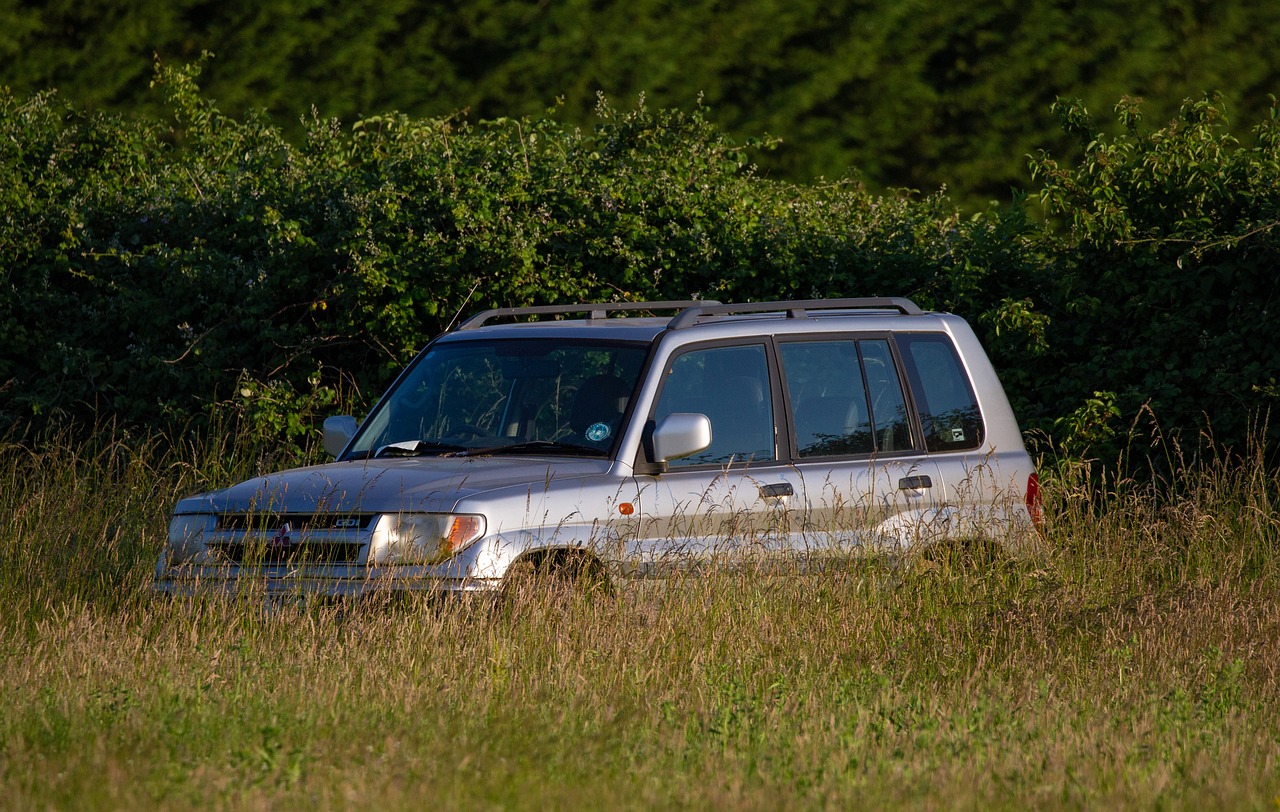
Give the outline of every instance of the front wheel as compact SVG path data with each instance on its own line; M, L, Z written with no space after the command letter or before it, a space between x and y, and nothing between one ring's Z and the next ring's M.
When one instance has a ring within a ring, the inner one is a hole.
M566 600L580 597L589 600L611 597L613 593L612 583L604 567L594 555L574 550L561 550L527 555L513 564L503 579L502 592L505 598Z

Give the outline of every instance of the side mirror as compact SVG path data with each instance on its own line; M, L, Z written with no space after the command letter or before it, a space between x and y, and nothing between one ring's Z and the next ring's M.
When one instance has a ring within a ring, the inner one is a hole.
M323 423L323 442L325 450L332 456L337 457L346 447L358 429L358 424L355 418L347 415L327 417Z
M685 457L708 448L712 442L712 429L710 420L706 415L699 413L672 413L661 420L653 430L652 437L653 462L662 465L670 460Z

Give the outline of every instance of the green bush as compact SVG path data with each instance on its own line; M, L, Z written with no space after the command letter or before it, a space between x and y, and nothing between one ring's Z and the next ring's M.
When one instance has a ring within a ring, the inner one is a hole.
M1044 307L1051 320L1048 336L1052 374L1041 377L1040 413L1086 400L1098 390L1113 393L1121 413L1130 417L1146 406L1168 428L1211 430L1219 439L1235 445L1247 435L1250 422L1264 417L1276 400L1276 376L1280 371L1280 345L1275 340L1280 254L1280 108L1273 106L1270 117L1254 128L1256 146L1243 149L1228 130L1222 105L1213 97L1185 102L1178 119L1151 131L1142 130L1140 105L1126 98L1115 109L1127 132L1114 140L1100 136L1081 104L1062 100L1057 107L1065 129L1079 136L1084 155L1077 165L1065 167L1044 154L1032 161L1033 175L1041 182L1040 199L1057 227L1044 235L1045 254L1051 256L1052 292Z
M422 344L464 315L482 308L568 301L703 297L736 300L899 294L970 319L991 351L1025 427L1061 434L1093 398L1114 396L1116 424L1148 409L1170 430L1213 427L1217 441L1230 445L1275 401L1279 357L1272 341L1280 184L1276 112L1256 129L1255 147L1238 146L1213 99L1187 103L1180 120L1144 132L1136 104L1118 108L1127 134L1110 140L1099 135L1080 105L1060 103L1066 129L1080 138L1084 157L1069 166L1041 153L1031 164L1039 194L963 219L945 193L872 195L854 178L805 186L762 178L752 162L771 141L732 142L702 111L617 110L601 98L591 133L557 123L555 110L538 119L416 119L396 113L366 117L349 126L312 116L304 143L295 147L261 114L227 118L199 91L199 65L157 69L156 85L168 100L169 119L136 121L82 113L50 92L23 99L0 93L0 257L5 273L0 309L0 419L21 426L56 421L165 426L230 405L244 423L301 451L314 438L309 427L328 409L360 411ZM1126 432L1100 425L1093 435L1123 438Z
M11 420L115 416L141 423L184 418L245 388L244 378L301 393L341 388L357 402L380 389L416 349L463 314L483 307L553 302L701 296L734 300L797 296L905 293L945 287L921 245L949 239L950 221L934 223L945 199L873 198L855 181L810 188L758 178L748 155L768 143L735 145L700 112L616 110L601 100L598 127L588 134L552 120L415 120L396 114L366 118L345 129L333 121L312 120L305 146L293 148L258 115L238 121L222 116L197 90L198 65L156 74L174 115L168 123L83 115L50 94L0 102L8 193L5 252L9 294L0 313L7 335L0 412Z

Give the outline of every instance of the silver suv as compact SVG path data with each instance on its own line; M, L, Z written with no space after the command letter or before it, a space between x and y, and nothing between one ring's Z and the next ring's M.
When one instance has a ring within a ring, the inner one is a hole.
M324 421L324 444L336 462L280 472L178 502L156 573L158 591L184 593L210 588L232 592L253 583L271 593L345 595L385 589L460 591L494 590L515 572L589 573L602 581L662 576L693 567L741 561L806 570L836 566L868 551L897 553L948 538L981 538L1014 545L1034 536L1040 506L1036 474L1000 382L971 328L955 314L924 312L906 298L724 304L702 301L528 307L486 311L430 342L362 422L343 416Z

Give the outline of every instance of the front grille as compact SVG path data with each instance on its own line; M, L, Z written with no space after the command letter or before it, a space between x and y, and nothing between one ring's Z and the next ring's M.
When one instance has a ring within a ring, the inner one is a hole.
M362 546L358 543L303 541L299 543L286 545L256 540L248 541L218 542L208 544L209 550L227 563L242 564L300 564L305 563L328 564L353 564L358 561Z
M290 524L292 530L298 532L368 530L379 514L291 514L251 513L249 514L225 514L218 517L218 530L234 531L276 532L286 524Z
M223 562L240 565L285 564L356 564L361 557L365 533L377 519L378 514L290 514L250 513L246 514L226 514L219 516L216 530L206 540L208 550Z

